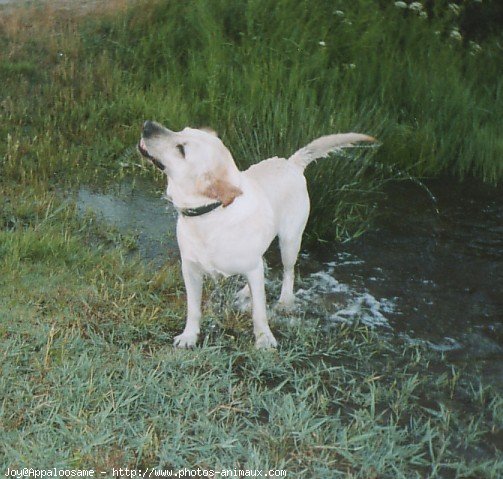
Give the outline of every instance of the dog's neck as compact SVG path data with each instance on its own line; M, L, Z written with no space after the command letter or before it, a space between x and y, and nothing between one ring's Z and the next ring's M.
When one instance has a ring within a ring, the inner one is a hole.
M192 191L179 185L171 179L168 179L166 194L166 198L173 204L175 208L185 216L198 216L199 211L204 211L207 207L217 205L209 210L210 211L221 205L225 207L230 205L234 199L221 198L214 195L212 190L208 189L204 189L194 186ZM233 186L241 193L240 187L241 183L241 178L237 169L237 175L232 175ZM184 211L189 213L185 215Z

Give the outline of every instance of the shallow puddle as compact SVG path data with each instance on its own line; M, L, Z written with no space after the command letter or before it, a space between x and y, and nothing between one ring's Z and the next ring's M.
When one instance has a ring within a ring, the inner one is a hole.
M146 261L159 265L169 257L178 256L175 234L176 213L166 200L162 198L162 191L156 190L151 183L140 177L139 179L123 181L113 189L103 190L89 185L81 187L78 192L76 200L78 210L82 215L90 211L117 229L120 233L134 236L140 256Z

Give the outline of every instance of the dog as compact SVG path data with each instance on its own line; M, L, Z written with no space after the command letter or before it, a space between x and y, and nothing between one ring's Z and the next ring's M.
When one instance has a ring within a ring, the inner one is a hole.
M370 136L357 133L334 134L318 138L296 152L288 159L273 157L253 165L244 172L238 169L230 152L212 129L197 129L188 127L178 132L172 131L153 121L145 121L138 147L139 152L167 175L168 181L166 195L178 211L177 237L182 263L182 272L187 294L187 317L184 331L174 338L174 347L189 348L195 346L200 330L202 286L204 274L244 275L248 283L240 293L240 297L251 296L253 325L256 349L276 348L277 342L268 324L265 293L263 256L274 238L278 237L284 271L278 306L288 309L294 305L294 270L310 208L310 203L304 173L305 168L313 161L356 143L376 141Z

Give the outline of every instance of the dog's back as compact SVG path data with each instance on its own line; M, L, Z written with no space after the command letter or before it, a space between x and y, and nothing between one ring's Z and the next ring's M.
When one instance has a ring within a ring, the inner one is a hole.
M247 170L243 174L250 179L256 182L260 187L264 196L268 199L274 213L277 232L284 228L286 222L287 224L291 216L307 216L309 212L309 200L305 178L303 174L303 169L283 158L274 157L253 165Z

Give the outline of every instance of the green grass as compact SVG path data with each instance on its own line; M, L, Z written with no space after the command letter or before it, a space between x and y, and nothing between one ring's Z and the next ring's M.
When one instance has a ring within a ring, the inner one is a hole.
M177 351L170 348L172 319L160 310L148 316L138 304L152 288L136 270L133 296L131 280L123 275L117 288L117 274L108 275L99 266L90 289L73 298L73 316L50 314L51 300L67 306L66 299L43 292L47 312L21 330L16 322L8 324L3 334L2 373L0 378L2 438L5 453L2 465L14 468L29 467L94 468L107 471L112 467L179 469L187 466L204 468L285 469L290 477L449 477L498 478L503 471L502 457L494 450L502 423L502 399L488 388L469 381L462 370L447 367L440 358L419 347L387 342L362 326L325 331L306 318L295 326L281 320L274 326L282 342L278 352L255 352L249 325L240 318L225 322L205 336L203 346L192 351ZM93 303L93 289L103 287L97 305ZM181 315L177 311L174 322L181 326Z
M277 352L255 352L249 316L234 312L227 301L217 309L207 288L203 345L190 352L171 349L172 337L184 326L185 298L177 265L169 264L157 271L130 256L134 243L91 215L77 216L72 194L80 183L118 183L124 174L151 175L160 187L164 179L149 169L136 168L134 148L144 118L156 119L178 129L188 124L216 127L242 167L271 155L287 155L316 136L337 131L355 130L377 135L383 143L380 149L319 162L308 171L310 188L316 188L309 234L318 240L351 238L367 229L373 202L388 178L445 173L477 176L493 184L501 180L501 76L493 54L498 39L487 38L479 55L434 32L440 25L370 1L348 2L258 1L148 2L124 12L112 1L102 18L47 10L21 9L0 17L0 76L2 83L0 145L0 461L1 467L162 467L287 469L288 477L357 477L362 478L445 477L496 478L503 474L502 444L503 406L501 395L477 379L477 364L469 370L451 366L448 359L421 347L382 337L358 325L328 330L310 317L277 319L272 328L282 344Z

